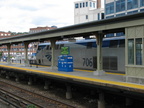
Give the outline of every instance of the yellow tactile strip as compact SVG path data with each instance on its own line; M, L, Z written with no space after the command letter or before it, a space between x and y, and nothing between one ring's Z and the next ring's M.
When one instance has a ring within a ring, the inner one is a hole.
M13 69L24 70L28 72L28 71L31 72L39 73L44 74L51 75L59 77L71 78L75 80L84 80L80 82L87 81L103 84L101 85L106 86L109 84L112 85L108 87L114 87L123 89L120 87L124 87L122 88L132 91L137 91L138 93L137 89L138 90L140 91L138 92L143 92L144 94L144 85L135 84L122 82L118 82L106 80L98 79L91 78L78 76L65 74L60 73L56 73L52 72L44 71L29 69L17 67L12 66L0 65L0 67L4 67Z

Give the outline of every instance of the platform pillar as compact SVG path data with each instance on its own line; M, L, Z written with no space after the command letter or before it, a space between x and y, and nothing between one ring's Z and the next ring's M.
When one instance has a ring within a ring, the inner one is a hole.
M105 105L104 94L103 92L99 92L98 107L99 108L105 108Z
M132 103L132 99L128 98L126 98L126 106L132 106L133 102Z
M6 79L9 79L10 78L8 74L6 74Z
M24 47L25 59L25 65L26 67L29 66L28 55L28 48L29 42L24 42Z
M32 85L32 77L29 77L28 85Z
M66 95L66 99L71 99L72 97L71 86L67 84L66 85L66 90L67 88Z
M56 39L52 39L50 40L51 44L51 50L52 54L51 65L51 69L55 69L56 68L55 59L55 47Z
M47 80L45 80L45 84L44 89L47 90L49 89L49 84L50 86L51 82Z
M16 75L15 78L16 76L15 81L18 82L19 82L19 77L16 73Z
M102 44L103 38L104 36L102 32L100 32L96 34L96 38L97 50L97 69L98 70L94 71L94 75L104 75L105 73L103 70L103 66L102 53Z
M7 62L9 64L11 64L10 55L11 44L7 44L8 55Z

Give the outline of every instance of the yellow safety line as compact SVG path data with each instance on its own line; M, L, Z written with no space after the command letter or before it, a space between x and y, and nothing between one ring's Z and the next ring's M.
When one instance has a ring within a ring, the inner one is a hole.
M126 75L122 73L117 73L105 72L107 74L119 75Z
M94 72L90 70L85 70L79 69L75 69L73 70L80 71L90 72Z
M88 70L78 69L73 69L77 71L90 72L94 72L92 70ZM104 72L107 74L120 75L124 75L126 74L118 73ZM46 66L38 65L38 67L49 67L51 66ZM14 64L21 64L19 63L11 63ZM7 62L3 62L1 63L5 63ZM37 65L33 65L31 66L35 66Z
M140 89L144 90L144 86L142 85L135 84L123 82L118 82L106 80L98 79L91 78L83 77L72 75L70 75L59 73L50 72L37 70L28 69L15 67L10 66L0 65L2 67L4 67L16 69L24 70L33 72L46 74L59 76L63 77L72 78L84 80L96 82L108 84L111 84L125 87L134 88Z

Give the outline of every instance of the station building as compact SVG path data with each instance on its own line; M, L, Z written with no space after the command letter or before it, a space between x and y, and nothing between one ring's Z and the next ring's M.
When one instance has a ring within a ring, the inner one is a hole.
M140 26L130 27L125 29L126 42L125 44L126 46L125 55L127 59L125 61L126 81L128 82L131 82L143 84L144 82L144 54L143 56L144 48L144 26L142 26L138 25ZM110 18L122 16L136 13L140 12L144 12L144 0L105 0L105 19ZM117 34L115 33L111 33L106 36L112 37L113 36L117 36Z
M105 0L105 18L110 18L120 16L131 14L139 12L144 12L144 0Z
M132 14L139 12L144 12L144 0L105 0L105 19L110 18L122 16ZM122 32L118 33L110 33L105 36L107 37L120 36L124 36L124 33Z
M74 2L75 7L74 8L74 24L77 24L87 22L96 20L100 20L104 18L104 5L103 0L84 0L80 1Z

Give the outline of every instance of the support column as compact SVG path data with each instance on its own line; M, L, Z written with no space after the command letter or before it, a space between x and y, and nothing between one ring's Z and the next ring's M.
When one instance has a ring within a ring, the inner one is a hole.
M8 55L7 62L9 64L11 64L10 55L11 44L7 44Z
M131 98L126 98L126 106L128 107L132 106L133 102Z
M101 33L97 33L96 36L97 52L97 69L98 70L94 71L94 75L104 75L105 73L103 70L103 66L102 53L102 46L103 36L105 36Z
M45 79L45 84L44 89L47 90L48 90L50 86L48 86L52 83L50 81L46 80Z
M16 75L15 78L16 76L15 81L18 82L19 82L19 75L17 73Z
M98 104L98 108L105 108L105 105L104 94L105 93L101 92L99 94Z
M28 85L32 85L32 77L29 77Z
M50 39L51 45L51 50L52 54L51 52L52 57L51 62L51 69L55 69L56 68L55 59L55 47L56 39L52 39L51 41Z
M68 84L66 84L66 90L67 88L66 95L66 99L71 99L72 97L71 86Z
M6 79L7 79L11 78L9 77L9 73L6 74Z
M25 58L25 66L29 66L28 55L28 48L29 42L24 42L24 46Z

